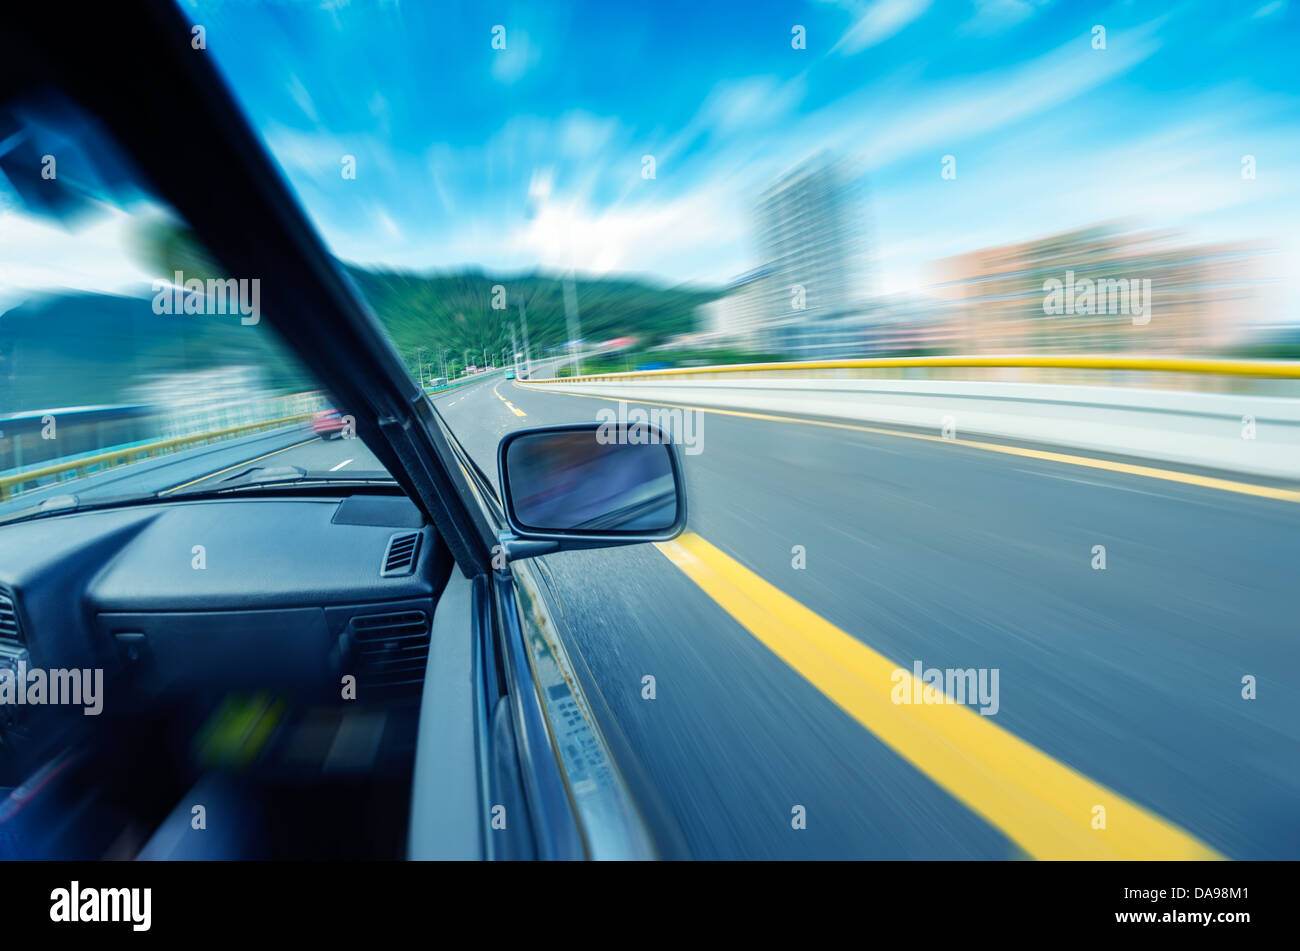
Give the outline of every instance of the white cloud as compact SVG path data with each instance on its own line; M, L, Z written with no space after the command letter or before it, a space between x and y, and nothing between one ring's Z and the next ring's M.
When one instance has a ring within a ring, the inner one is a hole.
M700 111L699 119L719 134L729 134L742 129L763 125L786 116L796 108L804 95L804 82L801 78L785 82L771 76L757 76L717 84L711 92Z
M375 208L373 212L377 226L391 238L398 239L402 239L404 236L402 231L385 209L381 208Z
M528 197L533 206L537 206L550 199L554 186L554 170L550 168L534 170L531 177L528 192Z
M268 150L295 184L299 186L305 181L321 184L341 181L342 159L346 154L356 158L356 178L352 184L363 183L373 177L385 177L391 181L400 171L390 144L382 137L369 134L340 135L318 132L307 132L271 123L261 130Z
M736 272L734 262L716 263L721 250L725 259L734 257L736 209L727 207L727 197L718 189L702 188L676 199L662 202L646 201L594 211L572 197L540 201L533 217L519 226L505 244L516 254L558 271L575 268L586 273L631 272L674 274L680 279L721 280Z
M291 74L286 84L286 88L292 98L308 119L315 123L319 123L319 116L313 99L299 77L295 74Z
M848 8L855 18L853 23L832 49L847 55L854 55L889 39L922 15L930 6L932 0L875 0L869 3L849 0L839 4Z
M584 111L573 111L561 117L555 135L560 151L565 155L586 159L607 147L619 129L619 121L612 117L598 117Z
M1086 41L1072 40L1006 73L989 78L968 80L956 91L950 86L910 97L906 104L896 104L882 115L880 89L868 89L825 110L816 119L826 130L823 143L830 148L858 151L871 165L880 166L927 148L940 148L947 152L974 137L1059 106L1122 75L1154 54L1161 47L1152 25L1126 30L1103 56L1097 56Z
M989 35L1022 23L1050 4L1053 0L976 0L976 15L961 27L962 32L971 32L983 35Z
M25 291L64 289L113 293L137 288L153 279L134 252L134 237L143 217L106 207L95 221L72 231L57 223L25 215L11 209L0 210L0 261L5 262L0 274L0 299L11 300Z

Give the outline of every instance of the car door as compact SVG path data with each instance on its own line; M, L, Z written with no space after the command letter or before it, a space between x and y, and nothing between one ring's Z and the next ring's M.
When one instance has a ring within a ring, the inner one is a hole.
M578 537L561 540L516 537L505 503L486 476L450 432L445 433L477 518L497 540L491 551L493 570L474 591L474 614L479 621L483 699L479 717L489 739L482 750L485 833L483 852L488 857L517 857L529 848L510 833L510 798L526 808L534 854L541 858L643 858L685 855L680 834L651 786L639 773L636 757L616 728L568 634L563 611L539 555L568 547L589 547L596 543ZM448 806L440 797L426 803L417 795L412 807L412 824L425 835L424 841L411 843L415 856L436 854L436 843L453 834L454 821L442 825L422 817L425 809L437 815ZM518 759L518 789L511 785L510 752ZM684 498L677 514L685 521ZM627 773L637 779L635 795Z

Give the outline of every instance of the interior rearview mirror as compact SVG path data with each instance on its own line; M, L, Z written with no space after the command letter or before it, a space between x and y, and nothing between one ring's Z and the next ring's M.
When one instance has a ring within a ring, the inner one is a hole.
M661 430L645 424L583 424L518 431L507 435L499 445L498 462L504 509L509 527L518 539L559 542L554 548L586 548L651 541L666 541L680 534L686 523L686 500L678 453Z

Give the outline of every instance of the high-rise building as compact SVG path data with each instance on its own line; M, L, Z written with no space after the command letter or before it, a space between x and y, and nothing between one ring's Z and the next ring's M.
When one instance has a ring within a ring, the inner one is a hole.
M865 318L862 304L863 206L854 182L843 165L820 155L787 174L761 194L756 211L760 272L760 348L807 358L855 355L860 348Z

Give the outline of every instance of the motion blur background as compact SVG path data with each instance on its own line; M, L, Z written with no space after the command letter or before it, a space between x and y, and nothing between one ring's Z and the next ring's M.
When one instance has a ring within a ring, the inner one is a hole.
M493 479L499 437L524 426L592 421L600 406L571 376L754 363L834 362L833 368L769 370L742 383L728 405L799 417L711 412L688 470L695 553L729 562L896 663L1001 669L1005 730L1234 857L1296 857L1300 762L1294 587L1300 401L1300 106L1295 65L1300 19L1294 0L1079 5L1061 0L853 0L499 4L366 0L185 2L197 55L212 57L319 232L456 434ZM228 277L180 222L149 198L93 120L52 99L0 106L0 501L12 507L128 469L132 451L176 455L224 438L223 464L279 453L278 463L340 473L378 467L361 446L306 445L305 418L334 404L273 337L274 313L249 326L236 315L158 315L154 282ZM938 787L911 769L922 753L886 747L819 684L799 676L651 545L544 559L612 720L601 727L625 735L696 856L1015 857L1033 849L961 789ZM936 443L945 399L967 398L958 422L1037 396L960 386L1062 386L1035 406L1074 405L1069 423L984 433L1191 465L1195 471L1142 477L1104 459L1066 464L1030 450ZM1022 365L843 367L850 359L1002 355L1230 357L1237 373ZM606 396L700 404L710 394L681 377L660 392L605 389ZM1202 470L1269 476L1266 484L1220 489ZM837 414L924 429L903 433L824 422ZM176 476L114 482L116 492L170 491ZM792 801L815 817L802 840L788 835ZM189 461L184 486L220 475L215 462ZM160 115L159 138L208 133ZM1243 674L1261 678L1257 704L1240 698ZM641 702L645 674L659 677L660 701ZM790 402L796 383L820 394L818 404Z
M1300 203L1294 63L1297 14L1290 3L1181 3L1164 10L1127 2L1093 8L1034 0L838 2L507 6L490 15L473 4L376 2L184 4L205 42L311 215L417 373L428 382L514 361L528 335L529 357L560 351L580 334L587 371L741 362L923 354L1128 352L1266 357L1300 355L1300 253L1294 223ZM83 127L27 121L27 137L6 135L0 169L52 153L65 183L85 199L58 220L33 215L18 186L0 176L0 421L9 441L51 409L86 413L90 450L280 416L324 401L265 402L315 389L257 340L268 335L217 319L168 325L140 306L148 282L211 272L156 207L124 198L106 152ZM1044 314L1044 281L1150 280L1152 320L1139 326L1126 314ZM56 448L36 440L0 449L0 469L10 473L50 460ZM1219 388L1243 385L1201 376L1175 385ZM1001 371L982 378L1058 378L1039 371ZM506 311L491 307L495 284L509 287Z

